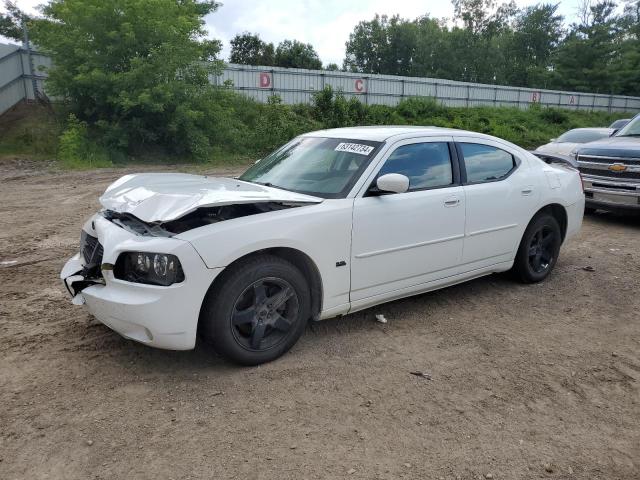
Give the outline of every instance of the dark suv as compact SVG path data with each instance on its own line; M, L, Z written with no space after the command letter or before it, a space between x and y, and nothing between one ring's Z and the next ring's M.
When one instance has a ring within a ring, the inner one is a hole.
M640 113L625 126L612 136L604 140L597 141L586 144L577 151L576 158L579 169L582 174L586 199L586 212L592 211L596 209L613 210L640 210Z

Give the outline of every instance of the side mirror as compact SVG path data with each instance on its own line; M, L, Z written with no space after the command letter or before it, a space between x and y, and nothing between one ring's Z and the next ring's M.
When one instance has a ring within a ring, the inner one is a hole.
M616 135L616 133L620 130L618 129L614 129L610 134L609 136L611 137Z
M409 178L405 175L394 173L390 173L377 178L376 185L379 190L383 192L402 193L406 192L409 188Z

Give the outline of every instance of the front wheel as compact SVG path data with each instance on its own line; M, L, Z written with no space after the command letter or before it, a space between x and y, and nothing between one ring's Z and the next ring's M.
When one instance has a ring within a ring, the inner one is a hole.
M236 363L247 365L256 365L274 360L290 349L302 334L310 315L310 291L307 281L299 270L289 262L281 258L270 255L261 255L240 263L224 273L219 284L208 293L200 320L200 329L204 339L210 342L216 350Z
M526 283L533 283L542 281L550 274L556 264L561 244L561 231L557 220L551 215L547 213L541 213L532 219L523 236L514 262L513 271L520 280Z

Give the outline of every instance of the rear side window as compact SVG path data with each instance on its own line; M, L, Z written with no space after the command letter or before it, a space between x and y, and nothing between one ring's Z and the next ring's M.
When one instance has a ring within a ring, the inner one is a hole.
M505 177L515 168L516 164L514 157L509 153L498 148L486 145L467 143L459 143L462 150L468 183L486 182L491 181L498 180Z
M418 143L401 146L396 149L385 162L378 175L379 176L391 173L398 173L406 176L410 179L409 190L414 190L447 186L453 184L453 173L449 148L447 142L435 142L431 143Z

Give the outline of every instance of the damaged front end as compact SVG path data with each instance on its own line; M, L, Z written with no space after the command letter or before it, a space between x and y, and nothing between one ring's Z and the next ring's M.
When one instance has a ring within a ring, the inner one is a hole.
M225 269L222 265L208 266L193 244L179 234L222 222L242 222L242 217L264 214L278 215L277 211L319 203L324 199L236 180L183 174L142 174L125 176L110 185L100 199L103 209L84 223L80 241L80 251L66 262L60 276L76 305L84 305L91 315L126 338L161 348L186 350L194 347L201 304L215 278Z
M83 303L78 294L85 288L92 285L105 283L102 272L102 261L104 250L97 237L91 235L83 229L81 233L80 246L80 252L69 261L65 266L60 275L66 288L74 299L74 303Z
M223 205L221 206L201 207L174 220L164 221L145 222L131 213L103 210L100 214L113 223L128 231L137 235L160 237L170 237L193 229L227 220L307 205L307 202L277 202L263 202Z
M103 263L104 249L94 228L97 219L106 220L123 231L132 238L139 237L164 238L168 239L186 231L220 222L253 215L297 207L310 204L306 202L263 201L262 202L200 207L178 218L165 221L144 221L130 213L105 209L88 221L83 228L80 241L80 252L70 259L62 270L60 276L76 304L83 304L83 298L79 293L91 285L105 285L104 271L111 271L115 278L139 284L140 279L132 278L132 274L119 272L126 259L121 255L111 263ZM178 271L177 280L183 274Z

